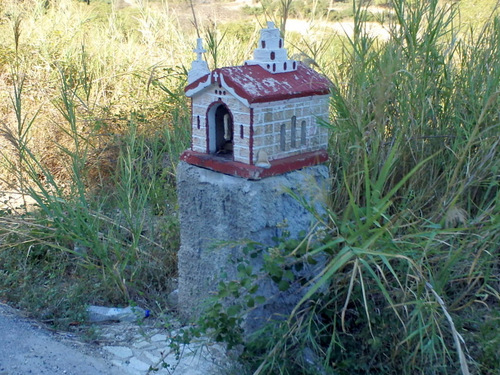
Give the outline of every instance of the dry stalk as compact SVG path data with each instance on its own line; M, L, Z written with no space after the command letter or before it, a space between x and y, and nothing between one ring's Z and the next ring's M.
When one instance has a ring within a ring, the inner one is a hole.
M434 289L430 283L426 282L425 284L426 288L434 295L441 308L447 319L450 325L454 341L459 357L461 371L463 375L470 375L470 373L464 352L462 348L462 343L465 348L465 342L463 338L456 329L452 318L449 314L447 310L444 302Z

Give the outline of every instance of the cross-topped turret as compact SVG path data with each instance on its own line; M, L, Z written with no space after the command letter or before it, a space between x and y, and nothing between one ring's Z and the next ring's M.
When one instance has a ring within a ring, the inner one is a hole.
M197 61L201 61L202 59L202 54L206 52L206 51L203 47L203 42L202 38L198 38L197 41L197 47L192 51L196 53L197 53Z
M188 73L188 83L191 83L204 76L210 73L207 63L203 59L201 55L207 51L203 47L203 42L202 38L197 38L197 47L193 50L197 55L197 59L192 62L191 70Z

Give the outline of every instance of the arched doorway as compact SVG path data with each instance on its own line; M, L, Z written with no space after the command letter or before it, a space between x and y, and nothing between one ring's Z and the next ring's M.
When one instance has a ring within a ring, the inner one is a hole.
M233 120L232 115L226 105L222 103L222 104L213 104L208 111L208 151L209 153L232 158L233 152Z

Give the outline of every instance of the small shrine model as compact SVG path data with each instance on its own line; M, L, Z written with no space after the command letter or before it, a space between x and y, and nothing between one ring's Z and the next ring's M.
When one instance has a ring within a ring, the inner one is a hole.
M329 99L331 84L327 78L298 61L288 59L280 32L272 22L267 22L267 28L262 29L258 46L254 52L254 58L245 62L242 66L224 67L210 71L202 56L205 51L202 46L202 40L198 39L197 48L193 51L198 54L188 74L188 84L184 91L192 101L192 134L191 149L184 152L180 159L191 164L228 174L250 179L259 179L322 163L327 160L328 130L320 123L329 119Z

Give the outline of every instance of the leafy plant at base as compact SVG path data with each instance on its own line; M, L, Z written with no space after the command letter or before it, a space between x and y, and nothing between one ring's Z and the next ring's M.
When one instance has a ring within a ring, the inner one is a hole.
M300 351L311 348L318 355L328 353L322 365L325 369L338 370L344 366L356 372L355 359L351 364L345 354L346 338L342 338L354 322L347 316L353 303L358 306L355 310L363 309L367 331L362 335L373 337L373 345L367 349L366 357L377 358L376 352L384 353L387 349L379 346L383 340L374 334L372 309L391 309L400 323L404 321L393 297L391 290L406 284L394 263L406 263L407 280L411 275L425 285L421 269L402 251L395 251L395 244L390 239L390 231L397 227L390 226L386 213L390 205L390 200L401 187L429 158L420 164L385 196L379 196L394 161L392 156L376 180L367 182L366 194L371 206L361 207L352 200L342 219L332 220L336 223L345 223L335 236L329 235L325 237L323 245L308 249L306 245L309 241L286 240L282 239L277 247L248 253L255 246L245 249L244 253L262 257L263 265L256 275L248 261L241 259L237 267L239 279L220 283L215 303L211 305L200 323L201 328L212 333L217 341L226 341L230 347L244 342L241 325L249 310L265 302L263 297L257 294L259 284L265 277L276 283L280 291L285 291L295 282L308 286L301 301L296 307L287 321L273 321L279 339L267 333L276 331L267 326L250 337L245 358L263 359L255 374L274 372L278 368L285 373L293 373L307 364L276 361L282 350L297 352L286 357L301 358ZM294 273L323 253L332 258L317 276L308 281ZM339 285L334 281L338 276L345 281L348 273L350 281L342 287L343 292L338 291ZM375 293L380 294L375 306L369 296ZM338 320L331 322L332 314L336 316L338 310L342 311ZM323 348L326 333L332 340ZM432 300L434 294L428 293L426 298ZM375 370L369 366L357 370ZM423 308L416 316L426 313ZM411 303L404 300L406 308ZM334 213L328 212L331 220ZM341 365L332 366L332 361ZM266 341L268 346L261 347ZM379 359L376 363L385 363ZM365 171L369 173L368 164Z

